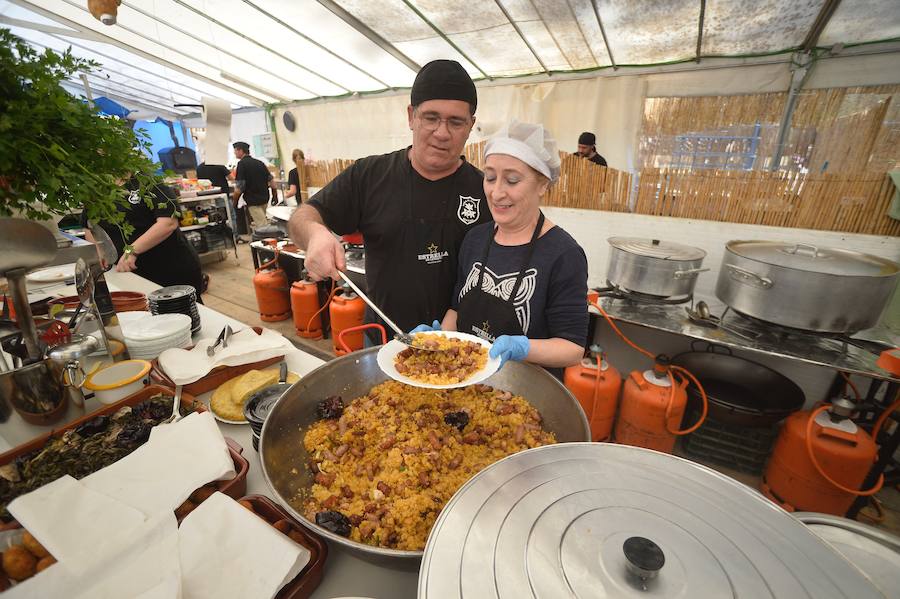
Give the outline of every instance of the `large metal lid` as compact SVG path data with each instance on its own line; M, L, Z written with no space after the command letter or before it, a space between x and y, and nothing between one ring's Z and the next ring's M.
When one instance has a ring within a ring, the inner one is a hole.
M426 546L419 579L418 598L633 597L723 598L728 597L853 598L884 597L859 571L797 520L750 488L712 470L677 457L635 447L602 443L565 443L528 450L495 463L467 482L449 501L433 527Z
M818 273L851 276L893 276L900 272L900 265L887 259L855 251L823 247L808 244L755 240L748 241L740 240L731 240L726 245L728 250L739 256L768 264Z
M706 252L699 248L656 239L650 239L626 237L610 237L607 242L613 247L632 254L660 259L678 261L701 260L706 256Z
M889 534L882 530L844 518L826 514L803 512L794 515L839 552L851 563L859 569L887 596L900 592L900 538Z

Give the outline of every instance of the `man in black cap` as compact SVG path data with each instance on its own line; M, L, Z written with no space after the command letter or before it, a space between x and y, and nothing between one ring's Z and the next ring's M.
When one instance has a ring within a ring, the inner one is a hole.
M593 132L582 132L578 139L578 149L575 155L586 158L592 162L601 166L607 166L606 160L596 152L596 138Z
M270 193L273 199L277 199L277 189L273 177L263 162L250 156L250 147L246 142L238 141L233 144L234 153L238 161L235 177L235 187L232 196L236 206L242 194L247 205L254 230L255 229L266 224L266 207L269 201Z
M409 128L413 133L412 146L388 154L361 158L294 212L290 222L291 238L306 251L305 267L314 279L339 279L337 271L346 269L344 250L333 234L361 232L364 236L368 293L377 305L404 330L442 318L448 307L457 275L457 256L463 237L471 227L490 220L483 189L483 174L460 155L474 124L477 99L474 83L460 64L451 60L435 60L425 65L416 76L407 113ZM366 322L379 322L370 310Z

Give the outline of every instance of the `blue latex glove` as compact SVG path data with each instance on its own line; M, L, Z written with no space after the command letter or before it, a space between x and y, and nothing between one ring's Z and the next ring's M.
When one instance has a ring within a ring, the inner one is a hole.
M424 324L420 324L410 331L410 334L424 332L437 331L441 330L441 325L438 320L434 320L431 325Z
M521 335L514 336L502 335L495 340L490 349L489 356L492 358L500 357L501 361L500 368L509 360L521 361L528 355L530 347L529 339L525 336Z

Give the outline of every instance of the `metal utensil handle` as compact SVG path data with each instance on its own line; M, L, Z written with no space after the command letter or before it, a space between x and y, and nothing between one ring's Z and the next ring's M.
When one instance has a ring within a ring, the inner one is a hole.
M695 269L679 270L674 272L674 278L677 279L691 278L696 277L699 273L706 272L710 270L709 268L693 268Z
M279 383L286 383L287 378L288 374L288 367L285 361L280 364L279 375Z
M772 280L753 272L731 264L724 265L731 271L731 278L739 282L764 289L768 289L772 288L774 284Z
M366 294L361 291L357 285L353 283L347 275L343 271L338 271L340 276L351 288L358 295L373 309L384 322L398 334L402 335L404 332L389 318L382 312L379 308Z
M794 254L802 254L806 253L799 250L804 249L811 250L811 257L815 258L819 257L819 250L817 246L811 244L797 243L792 248L783 250L787 253Z
M65 369L67 380L70 386L77 388L81 388L86 380L87 376L81 367L79 361L72 361L67 363Z

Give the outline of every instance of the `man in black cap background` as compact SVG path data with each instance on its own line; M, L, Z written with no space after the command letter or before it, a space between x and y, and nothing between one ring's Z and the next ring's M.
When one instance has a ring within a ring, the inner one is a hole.
M575 155L586 158L592 162L601 166L607 166L606 160L596 152L596 138L593 132L582 132L578 139L578 149Z
M346 269L344 250L333 233L341 235L360 231L364 236L368 293L377 305L404 330L441 318L448 308L457 274L457 256L463 237L472 226L491 220L483 192L483 174L460 156L476 119L477 95L473 81L460 64L450 60L436 60L424 65L415 79L407 112L408 124L413 134L412 145L392 153L361 158L294 212L289 227L293 241L306 251L305 267L314 279L339 279L337 271ZM379 322L373 312L367 310L367 322Z
M254 230L255 229L266 224L266 207L269 201L270 191L272 199L277 199L277 189L273 177L263 162L251 156L249 146L246 142L238 141L233 144L235 156L238 160L235 177L235 186L232 196L236 206L242 194L247 205Z

